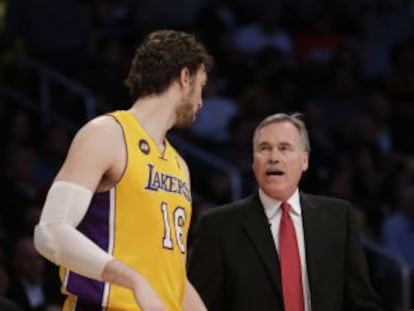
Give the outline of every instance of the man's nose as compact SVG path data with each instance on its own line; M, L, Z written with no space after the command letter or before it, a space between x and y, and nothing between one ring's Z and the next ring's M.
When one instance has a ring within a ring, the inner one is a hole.
M280 159L280 154L277 148L272 148L270 153L269 154L269 159L268 157L269 162L274 163L278 163Z

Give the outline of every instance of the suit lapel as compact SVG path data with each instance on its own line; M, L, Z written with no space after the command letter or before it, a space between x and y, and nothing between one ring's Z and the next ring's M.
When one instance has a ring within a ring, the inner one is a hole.
M324 226L324 215L313 200L312 203L305 194L301 194L300 198L303 218L303 225L305 245L306 259L308 278L311 295L312 310L318 310L318 299L319 295L318 292L318 277L324 273L323 268L318 261L319 256L321 252L321 248L323 245L323 241L327 239L324 235L325 230L323 230Z
M280 265L274 242L267 218L264 212L264 209L260 201L258 194L256 193L250 197L250 201L246 208L244 226L246 233L252 242L270 275L271 280L274 285L276 290L281 293Z

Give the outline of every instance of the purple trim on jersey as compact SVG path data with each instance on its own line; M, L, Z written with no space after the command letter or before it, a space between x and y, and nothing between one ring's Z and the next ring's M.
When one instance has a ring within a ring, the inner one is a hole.
M90 206L84 218L78 227L78 230L84 234L101 248L107 252L109 245L110 199L110 192L108 191L103 193L98 193L93 196ZM70 271L69 274L66 289L72 294L92 302L98 305L102 303L105 283L87 278Z
M78 298L74 311L102 311L102 306L95 304L79 299Z

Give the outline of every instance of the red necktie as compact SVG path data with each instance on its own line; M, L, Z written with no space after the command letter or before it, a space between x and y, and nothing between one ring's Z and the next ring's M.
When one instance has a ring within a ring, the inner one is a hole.
M282 290L283 294L284 306L284 311L304 311L304 301L301 274L301 267L297 241L295 230L290 214L291 206L286 202L281 203L282 214L279 231L279 251L281 270Z

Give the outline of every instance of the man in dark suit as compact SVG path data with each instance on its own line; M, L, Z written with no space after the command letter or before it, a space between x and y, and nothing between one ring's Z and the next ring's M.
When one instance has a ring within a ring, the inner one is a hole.
M307 170L310 147L306 128L299 115L275 114L262 121L255 131L253 139L253 170L259 186L258 192L243 200L210 211L201 216L197 229L191 257L189 263L189 277L210 311L265 311L269 310L302 311L368 311L381 310L380 303L370 283L366 263L355 226L351 218L351 205L341 200L299 193L298 185L303 172Z

